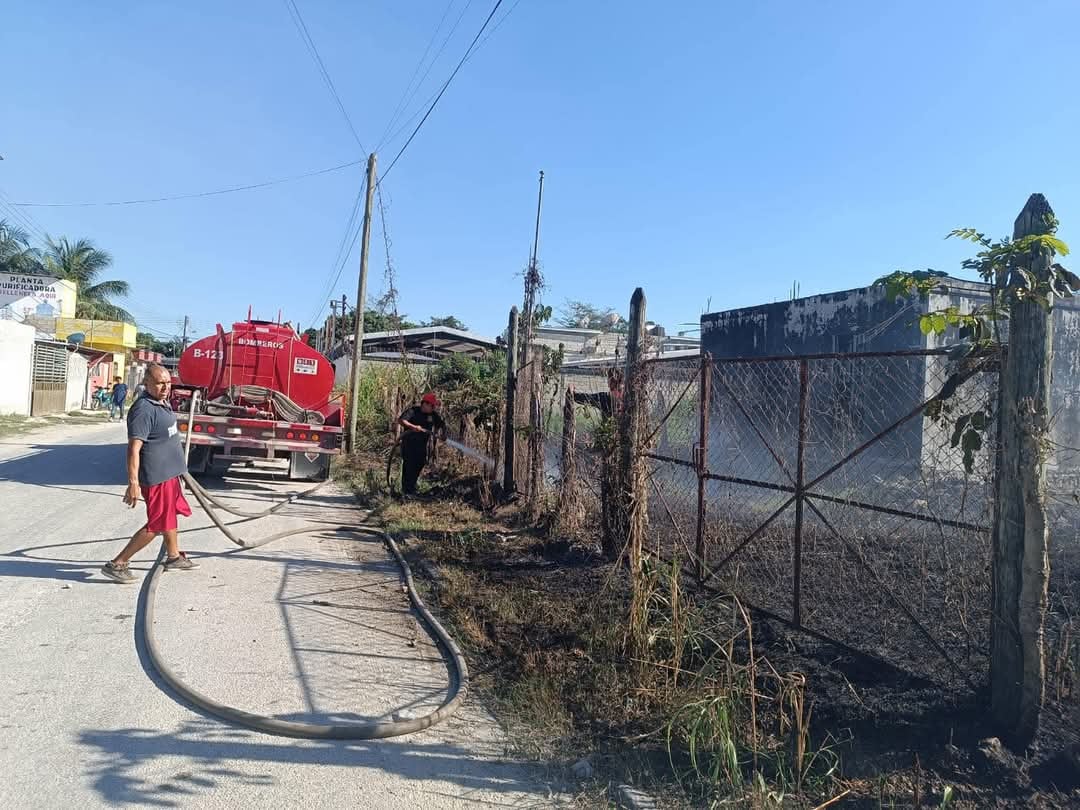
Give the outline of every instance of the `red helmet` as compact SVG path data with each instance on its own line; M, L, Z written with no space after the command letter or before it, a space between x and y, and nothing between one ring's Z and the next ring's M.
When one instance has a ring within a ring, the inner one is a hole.
M432 392L428 392L422 397L421 402L423 404L427 404L437 408L440 404L438 399L436 395Z

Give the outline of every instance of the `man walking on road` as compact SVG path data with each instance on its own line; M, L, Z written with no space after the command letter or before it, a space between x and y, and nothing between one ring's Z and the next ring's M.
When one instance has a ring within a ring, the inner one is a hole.
M128 386L122 382L121 377L117 376L114 381L114 385L111 392L110 401L110 411L109 420L113 422L118 410L120 420L124 419L124 406L126 401L128 390Z
M159 535L163 535L167 556L163 566L166 571L192 569L197 567L178 547L177 515L191 516L191 509L182 493L180 477L186 470L184 456L174 414L169 405L171 374L160 365L153 364L148 367L144 380L145 391L132 405L127 416L128 439L127 456L128 484L123 503L135 509L141 495L146 504L147 523L137 531L118 556L104 566L101 571L116 582L129 583L137 579L129 568L130 559Z
M428 459L429 441L433 434L439 434L441 438L445 438L445 423L437 409L439 403L435 394L429 392L422 397L420 405L410 407L400 417L398 422L405 430L401 438L402 474L402 496L415 495L417 482L421 471Z

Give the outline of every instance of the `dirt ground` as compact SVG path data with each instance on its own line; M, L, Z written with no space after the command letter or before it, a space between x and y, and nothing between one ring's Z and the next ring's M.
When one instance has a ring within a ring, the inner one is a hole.
M656 794L662 807L706 806L721 799L682 774L686 751L669 750L664 731L669 721L656 700L636 699L625 683L631 664L623 660L597 660L596 651L617 648L628 601L624 571L601 558L592 542L572 542L523 525L521 511L511 506L481 511L473 482L444 478L429 482L425 498L402 505L378 492L386 461L376 455L354 462L348 473L360 495L376 501L391 532L407 541L417 569L428 574L432 600L451 623L476 672L475 683L504 723L514 726L527 752L570 765L586 755L596 772L582 790L606 807L606 782L628 781ZM852 807L1058 808L1080 807L1080 703L1047 705L1039 739L1029 756L1015 756L993 739L985 723L988 696L957 685L951 689L795 630L784 623L753 615L754 654L776 671L806 676L806 699L812 706L810 738L837 758L838 770L798 796L756 790L735 801L733 806ZM697 591L693 599L719 621L732 613L730 601Z

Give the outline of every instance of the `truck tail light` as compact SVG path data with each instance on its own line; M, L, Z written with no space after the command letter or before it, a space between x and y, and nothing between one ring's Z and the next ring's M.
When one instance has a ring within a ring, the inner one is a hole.
M203 427L199 424L195 424L193 428L194 433L195 432L201 432Z
M307 436L306 432L301 432L299 435L299 439L302 440L306 440Z
M181 432L186 432L188 428L188 427L187 423L180 423L178 427Z
M215 433L216 431L216 426L212 425L208 425L206 429L206 432L211 433Z
M312 433L310 437L312 441L318 441L320 437L318 433Z
M295 438L295 434L291 431L290 431L286 433L286 439L291 440Z

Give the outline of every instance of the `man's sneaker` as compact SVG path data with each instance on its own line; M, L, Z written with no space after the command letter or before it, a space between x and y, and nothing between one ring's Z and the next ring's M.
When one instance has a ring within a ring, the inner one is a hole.
M198 564L190 560L182 550L177 558L167 558L163 564L164 571L183 570L191 570L199 567Z
M134 582L137 578L131 571L127 563L117 565L110 560L100 569L103 574L117 582L127 584Z

